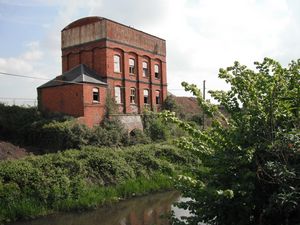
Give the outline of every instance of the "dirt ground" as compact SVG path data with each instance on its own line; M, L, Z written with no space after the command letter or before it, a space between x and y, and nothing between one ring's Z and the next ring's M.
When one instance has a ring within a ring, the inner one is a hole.
M26 156L30 154L28 152L26 149L19 147L7 142L1 141L0 142L0 160L15 159L21 158Z

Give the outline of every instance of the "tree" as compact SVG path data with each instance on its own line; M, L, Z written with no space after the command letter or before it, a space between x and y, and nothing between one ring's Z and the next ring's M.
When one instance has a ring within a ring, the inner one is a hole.
M192 152L201 159L206 169L194 173L193 177L187 178L181 178L179 185L184 195L192 198L193 200L180 205L191 210L194 215L187 220L189 224L196 224L201 221L207 222L210 224L235 225L260 224L295 224L300 223L300 125L299 115L300 105L300 60L292 61L287 68L283 68L279 63L266 57L262 63L255 62L257 70L253 71L237 62L231 67L220 69L219 77L231 85L231 89L227 91L210 91L211 95L226 109L229 114L227 118L213 105L204 101L201 95L201 91L195 86L182 82L183 87L195 95L199 104L213 121L212 127L204 131L198 130L177 118L170 112L163 112L161 115L164 120L173 122L188 132L190 136L179 139L177 143L180 147ZM221 120L226 121L226 126L222 126Z
M111 93L109 90L107 93L105 105L105 117L108 118L113 114L114 114L118 111L118 107L115 101L115 100L111 94Z

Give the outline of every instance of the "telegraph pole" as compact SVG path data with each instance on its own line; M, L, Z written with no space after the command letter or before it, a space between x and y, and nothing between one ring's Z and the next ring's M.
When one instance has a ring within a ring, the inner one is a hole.
M202 107L203 115L202 116L203 130L205 129L205 113ZM205 102L205 82L207 81L203 80L203 99Z

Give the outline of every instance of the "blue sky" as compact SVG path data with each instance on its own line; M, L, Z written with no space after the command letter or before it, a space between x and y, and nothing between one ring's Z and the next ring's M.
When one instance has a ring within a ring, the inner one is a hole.
M300 38L300 1L295 0L165 0L75 0L0 0L0 72L14 73L47 78L50 79L61 73L60 31L71 22L82 17L94 15L105 17L136 28L163 38L167 40L167 62L168 82L170 91L177 95L186 95L180 85L183 80L201 86L203 79L207 80L207 89L224 89L228 88L225 83L217 78L219 68L230 66L236 60L253 67L253 61L261 61L265 56L273 58L285 65L291 60L299 58L300 48L299 42ZM39 80L15 78L0 76L0 102L2 97L27 98L36 98L36 87L46 81Z
M34 40L38 40L42 39L45 33L46 26L51 24L51 22L55 17L58 7L56 6L37 5L31 4L26 5L9 3L3 2L0 1L0 15L1 27L0 31L1 39L1 57L12 57L21 53L26 50L26 44Z

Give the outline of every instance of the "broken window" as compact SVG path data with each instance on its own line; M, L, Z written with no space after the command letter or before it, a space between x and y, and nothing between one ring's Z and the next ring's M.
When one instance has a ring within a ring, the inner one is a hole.
M135 88L131 88L130 91L130 102L131 104L135 104L136 102L136 89Z
M148 89L144 89L143 94L144 92L144 104L149 104L149 90Z
M131 58L129 60L129 73L131 74L135 74L135 60Z
M143 62L142 67L143 65L143 77L147 77L149 73L148 68L148 63L147 62Z
M158 89L156 92L156 104L161 104L161 97L160 92Z
M155 78L159 79L160 75L159 70L159 65L157 64L154 65Z
M93 102L99 102L99 88L93 88Z

